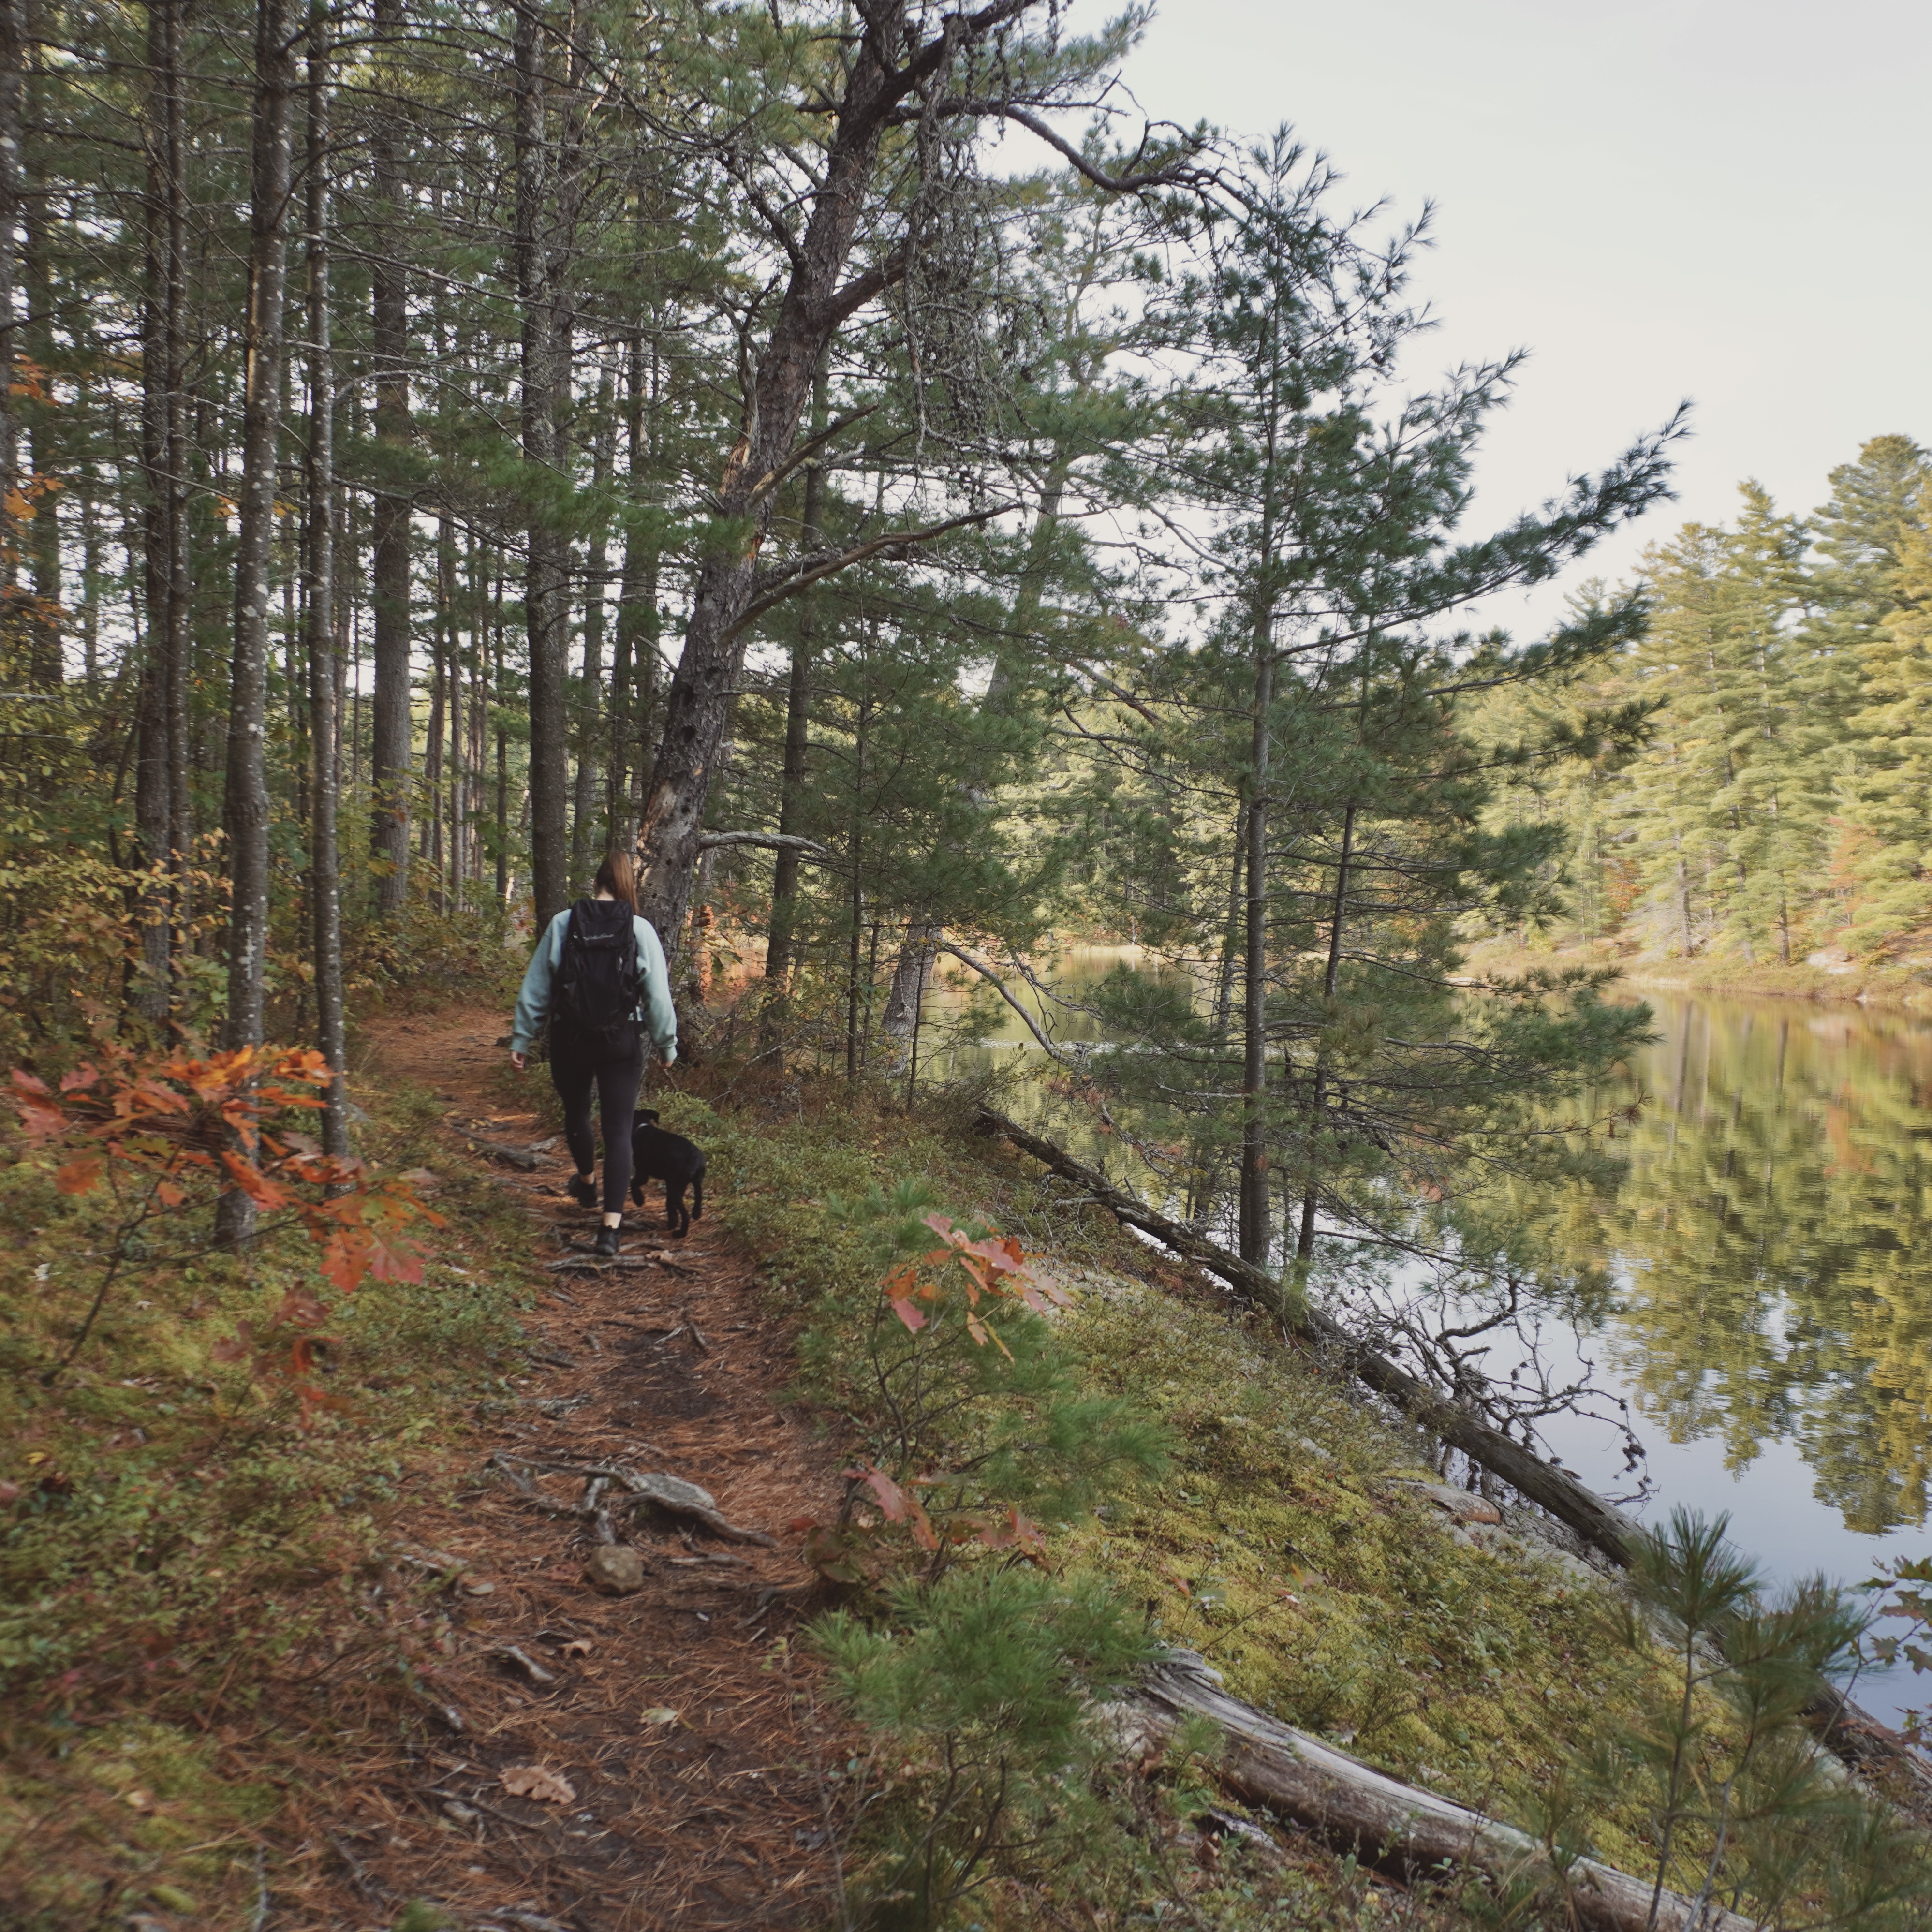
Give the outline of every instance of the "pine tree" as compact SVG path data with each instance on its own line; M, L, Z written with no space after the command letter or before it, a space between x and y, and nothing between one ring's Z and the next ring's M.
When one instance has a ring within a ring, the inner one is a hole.
M1874 558L1871 574L1889 594L1892 608L1869 627L1857 648L1862 704L1850 722L1858 738L1860 769L1846 782L1851 798L1847 813L1873 842L1856 865L1860 892L1850 932L1851 943L1862 950L1877 951L1896 944L1932 920L1932 486L1922 485L1913 516L1895 532L1896 564L1881 574Z

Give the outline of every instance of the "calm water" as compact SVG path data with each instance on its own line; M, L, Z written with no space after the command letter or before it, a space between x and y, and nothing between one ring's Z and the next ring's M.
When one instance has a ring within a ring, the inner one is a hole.
M1932 1456L1932 1024L1910 1016L1790 1000L1731 1000L1647 994L1660 1037L1634 1066L1628 1095L1644 1103L1618 1144L1630 1166L1614 1197L1564 1204L1556 1220L1571 1259L1603 1263L1616 1288L1602 1330L1582 1340L1600 1384L1628 1400L1644 1444L1652 1495L1635 1508L1655 1520L1674 1502L1731 1517L1732 1539L1776 1580L1822 1570L1848 1584L1867 1578L1885 1557L1932 1552L1928 1459ZM1555 1418L1544 1435L1562 1461L1605 1493L1628 1495L1632 1484L1615 1433L1600 1424ZM1863 1679L1856 1694L1877 1714L1932 1702L1932 1678L1904 1672ZM1037 1062L1022 1028L1009 1018L986 1046L957 1060ZM1060 983L1095 978L1126 951L1096 947L1063 962ZM1076 1115L1040 1096L1055 1131L1069 1132ZM1545 1330L1545 1352L1561 1359L1568 1348Z
M1654 1519L1675 1501L1731 1516L1734 1541L1780 1579L1822 1570L1846 1582L1862 1580L1885 1556L1932 1552L1928 1516L1928 1348L1932 1346L1932 1024L1912 1016L1789 1000L1730 1000L1650 994L1660 1038L1633 1069L1646 1100L1625 1148L1630 1172L1613 1200L1599 1204L1594 1226L1566 1216L1575 1244L1608 1260L1618 1292L1594 1358L1636 1412L1655 1495L1642 1512ZM1598 1486L1616 1490L1622 1462L1601 1430L1556 1422L1548 1432L1567 1462ZM1932 1702L1932 1679L1905 1672L1862 1682L1858 1694L1876 1712Z

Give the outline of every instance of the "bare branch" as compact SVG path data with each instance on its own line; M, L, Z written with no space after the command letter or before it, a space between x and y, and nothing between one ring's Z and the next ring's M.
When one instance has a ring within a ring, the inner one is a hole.
M1014 501L914 530L890 532L837 553L819 553L800 559L764 580L767 587L760 592L726 634L735 638L776 604L856 563L880 554L902 551L958 530L981 525L997 517L1024 507Z
M698 849L701 851L734 847L753 847L796 852L802 856L827 866L837 863L833 854L815 842L800 836L747 831L704 833L697 842Z

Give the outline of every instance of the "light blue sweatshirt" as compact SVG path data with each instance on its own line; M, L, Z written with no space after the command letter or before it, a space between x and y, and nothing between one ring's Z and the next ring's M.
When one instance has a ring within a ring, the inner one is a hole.
M512 1051L527 1053L548 1016L556 974L560 966L571 914L568 908L555 916L534 951L516 1004L512 1033ZM670 993L667 964L659 939L652 926L640 916L633 920L643 982L643 1001L633 1018L645 1022L664 1064L674 1064L676 1057L676 1019Z

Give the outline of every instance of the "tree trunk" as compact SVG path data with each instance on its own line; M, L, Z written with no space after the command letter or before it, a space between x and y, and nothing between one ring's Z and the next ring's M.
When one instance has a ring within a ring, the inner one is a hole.
M1172 1250L1229 1285L1243 1300L1270 1313L1283 1330L1309 1343L1324 1361L1359 1379L1413 1420L1505 1481L1620 1565L1628 1565L1640 1526L1616 1508L1461 1405L1448 1401L1380 1352L1363 1344L1327 1314L1285 1298L1275 1277L1145 1204L1093 1168L1004 1114L982 1106L979 1118L982 1130L1001 1134L1094 1198L1126 1225L1153 1235Z
M1318 1048L1308 1132L1309 1172L1305 1182L1296 1251L1297 1262L1305 1264L1312 1257L1318 1198L1316 1166L1326 1101L1326 1065ZM1357 808L1352 802L1346 808L1342 842L1331 910L1328 950L1324 979L1324 1002L1331 1010L1336 994Z
M305 594L310 752L310 908L319 1046L332 1072L321 1120L323 1150L344 1157L351 1153L345 1088L346 1046L338 822L340 777L334 458L334 373L331 341L328 162L331 54L327 16L320 8L311 14L308 36L306 164L308 412L305 473Z
M458 641L465 634L474 639L473 624L459 622L454 546L446 520L439 527L438 566L440 593L448 628L450 655L449 714L448 724L448 849L446 902L458 914L464 910L466 824L465 799L466 730L465 694L468 655Z
M21 210L21 158L24 151L24 78L27 38L25 0L0 0L0 319L11 325L16 318L17 275L15 250ZM14 603L15 561L20 547L14 506L20 501L19 425L15 388L14 328L0 329L0 610Z
M36 392L29 420L30 469L37 490L33 496L30 538L32 603L30 623L33 682L41 689L55 689L65 682L58 441L52 396L44 389L44 372L26 386ZM24 292L29 320L23 332L30 356L40 372L50 370L54 352L52 323L53 290L46 231L47 214L45 193L23 192L21 198L25 218Z
M604 507L610 488L614 428L613 373L607 358L600 373L595 411L592 484L597 517L587 550L584 602L583 662L577 732L578 758L574 794L572 846L574 880L587 880L601 856L607 829L598 823L598 757L602 747L603 646L605 624L609 527Z
M168 157L173 0L150 0L147 52L150 80L143 134L147 166L144 208L144 286L141 320L142 388L141 423L146 500L142 508L144 663L140 694L140 748L136 790L136 828L146 866L164 871L172 866L175 760L170 696L172 592L172 547L179 534L170 517L175 501L170 474L170 351L168 308L171 170ZM142 1017L157 1025L168 1016L171 949L168 890L159 876L141 895L142 963L134 1003ZM0 383L5 382L5 351L0 348Z
M441 872L443 828L441 796L442 743L448 659L447 628L443 609L437 609L430 632L431 673L430 704L426 731L423 778L430 808L420 830L418 856L439 881ZM440 885L434 890L435 910L442 910Z
M194 908L191 865L196 836L194 799L190 785L192 700L194 679L194 595L189 488L191 452L188 377L188 138L182 42L186 0L154 0L158 14L159 54L153 84L159 88L159 177L154 190L162 214L160 341L164 358L163 545L167 586L164 604L170 812L169 848L173 871L174 953L178 963L186 958Z
M1274 664L1272 649L1264 642L1257 655L1255 669L1251 748L1251 791L1247 802L1244 986L1243 1126L1238 1198L1239 1250L1242 1259L1258 1268L1266 1267L1270 1247L1270 1195L1268 1181L1265 1103L1267 1082L1268 795Z
M1213 1027L1217 1046L1224 1045L1232 1020L1234 987L1237 964L1241 956L1240 938L1244 901L1242 891L1246 852L1246 804L1244 800L1237 808L1230 870L1228 904L1213 1013Z
M371 853L378 866L377 905L384 916L393 916L407 902L410 870L410 820L412 747L411 640L411 498L404 474L411 435L406 279L400 257L404 188L399 116L392 100L376 102L370 140L371 187L376 213L371 256L371 368L374 380L374 428L381 466L374 496L371 568L375 666L370 794ZM391 44L392 73L397 70L404 18L402 0L373 0L376 38Z
M265 738L271 566L275 533L277 465L286 291L285 226L290 184L290 100L296 74L286 0L257 0L248 291L244 341L244 386L234 644L227 749L226 818L232 888L226 1040L231 1050L261 1044L263 1036L269 877L268 812ZM254 1207L245 1195L232 1189L221 1196L218 1216L220 1238L232 1246L253 1234Z
M165 662L158 661L163 639L157 635L150 581L138 700L135 821L142 863L152 875L141 889L137 905L141 934L141 963L134 982L133 1004L137 1014L158 1029L169 1012L170 955L168 892L166 883L169 813Z
M508 908L509 888L509 868L508 808L508 772L507 732L500 716L503 700L504 657L502 604L502 579L500 574L495 583L492 629L493 658L493 688L499 712L494 745L494 824L496 842L494 880L496 900L500 907Z
M568 902L566 649L562 608L564 581L560 543L541 495L556 468L556 298L543 235L549 176L546 160L546 82L541 21L530 0L518 7L514 43L516 161L514 250L518 298L522 313L520 425L528 500L526 603L530 662L531 847L535 924L538 932Z
M781 837L800 836L803 814L813 641L812 592L801 600L789 670L778 826ZM792 945L801 859L796 847L780 846L775 866L765 968L768 998L783 1003L792 963ZM823 543L824 466L815 460L806 466L799 540L800 553L811 554ZM822 368L814 380L812 430L821 434L827 419L826 385ZM768 1005L764 1030L769 1034L782 1017L776 1006Z
M774 493L765 480L782 474L790 458L813 378L826 347L845 319L888 284L885 270L875 270L842 289L840 283L866 208L886 121L913 83L893 63L905 40L905 0L884 0L866 9L808 218L776 320L745 399L744 429L728 459L717 493L715 531L698 563L682 654L670 686L640 837L646 867L641 906L670 953L677 949L699 854L704 809L730 709L730 691L743 649L742 620L754 595L758 559L772 517Z

